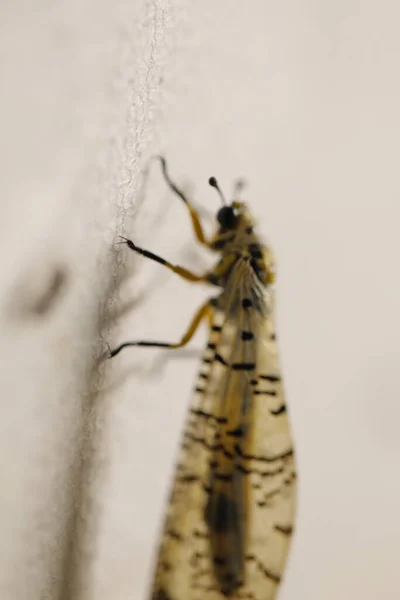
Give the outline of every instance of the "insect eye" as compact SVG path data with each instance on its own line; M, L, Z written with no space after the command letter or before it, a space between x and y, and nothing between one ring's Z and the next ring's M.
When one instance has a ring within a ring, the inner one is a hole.
M217 219L219 223L223 229L234 229L237 225L238 219L238 215L236 209L232 206L224 206L217 212Z

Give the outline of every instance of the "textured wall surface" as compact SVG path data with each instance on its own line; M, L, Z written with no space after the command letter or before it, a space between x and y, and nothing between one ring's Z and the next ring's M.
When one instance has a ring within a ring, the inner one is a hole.
M140 176L148 156L160 151L169 158L171 174L190 192L206 215L219 207L206 178L215 174L228 196L234 177L243 176L250 182L245 195L259 218L260 230L276 250L279 271L278 330L287 393L298 450L300 490L296 538L279 600L370 600L399 597L398 565L400 484L397 476L400 451L399 319L400 289L396 276L400 253L398 151L400 128L398 3L344 0L329 3L255 0L248 4L209 0L196 3L174 0L38 2L33 5L19 0L0 6L0 129L2 133L0 193L0 357L0 520L0 597L7 599L141 600L150 584L153 555L180 431L205 334L201 332L192 343L192 351L165 358L165 351L128 350L111 363L101 362L106 339L114 343L130 338L177 340L207 291L181 281L112 242L120 232L168 258L199 270L211 260L194 246L185 209L166 191L155 163L145 180Z

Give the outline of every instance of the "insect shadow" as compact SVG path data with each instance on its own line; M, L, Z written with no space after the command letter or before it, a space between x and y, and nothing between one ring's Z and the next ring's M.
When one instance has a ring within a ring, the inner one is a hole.
M42 318L52 311L64 294L70 276L68 268L64 265L55 265L49 272L42 275L38 275L34 280L24 277L18 282L9 302L9 312L12 317L31 317Z
M118 371L118 377L105 388L103 392L110 392L124 385L130 378L135 377L148 380L152 382L159 381L163 376L167 365L170 360L198 359L201 354L203 349L199 348L183 348L172 352L168 350L160 351L158 355L147 367L142 364L135 363L125 366ZM100 363L110 358L110 346L107 344L99 359Z

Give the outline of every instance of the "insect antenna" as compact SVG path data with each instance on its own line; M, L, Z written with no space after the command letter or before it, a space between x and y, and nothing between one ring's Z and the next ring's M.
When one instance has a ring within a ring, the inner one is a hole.
M225 197L221 190L215 177L210 177L208 181L208 182L210 186L215 188L217 191L221 200L223 206L226 206L227 204L226 198Z
M236 201L237 200L239 199L242 191L246 186L247 184L246 180L242 179L239 179L234 182L233 193L233 197Z

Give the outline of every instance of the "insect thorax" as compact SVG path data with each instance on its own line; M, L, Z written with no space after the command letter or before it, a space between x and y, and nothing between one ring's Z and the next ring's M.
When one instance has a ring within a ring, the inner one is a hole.
M235 236L230 239L223 233L215 238L214 247L219 247L221 254L221 258L209 276L209 282L223 289L216 302L216 306L225 313L228 318L235 318L244 305L253 306L256 311L265 316L269 313L269 287L274 281L274 265L272 255L269 248L261 244L259 240L255 235L252 228L250 227L231 233Z

